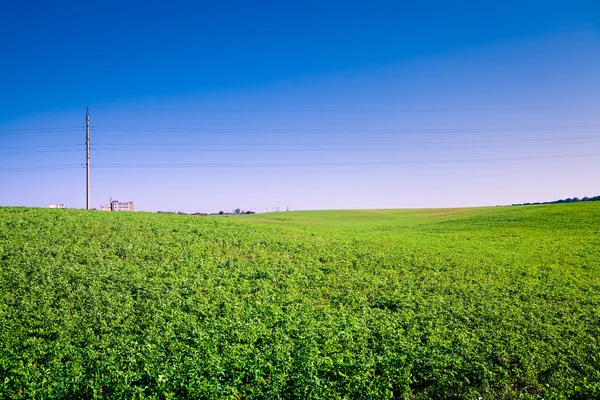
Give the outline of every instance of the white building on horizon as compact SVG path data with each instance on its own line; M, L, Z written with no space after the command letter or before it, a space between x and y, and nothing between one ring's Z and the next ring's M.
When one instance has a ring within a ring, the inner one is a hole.
M134 210L134 202L130 201L126 202L119 202L118 200L114 200L110 199L110 204L105 204L101 205L101 210L104 211L126 211L133 212Z

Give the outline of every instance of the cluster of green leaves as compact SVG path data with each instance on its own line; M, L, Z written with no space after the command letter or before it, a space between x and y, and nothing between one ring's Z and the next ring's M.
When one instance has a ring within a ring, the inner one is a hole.
M329 398L600 398L600 203L591 203L465 210L305 212L218 218L200 218L139 213L113 213L0 207L0 398Z

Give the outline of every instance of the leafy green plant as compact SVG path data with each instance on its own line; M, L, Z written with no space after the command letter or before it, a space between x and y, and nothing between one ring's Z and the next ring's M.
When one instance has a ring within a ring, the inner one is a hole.
M243 215L225 219L139 213L114 213L0 207L0 398L406 398L596 398L600 393L600 202L583 202L570 204L449 210L292 212L281 215Z

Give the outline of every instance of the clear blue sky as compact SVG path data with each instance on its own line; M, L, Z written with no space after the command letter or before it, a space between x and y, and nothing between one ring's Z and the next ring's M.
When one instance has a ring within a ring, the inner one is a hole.
M90 107L92 126L92 207L98 207L112 198L134 202L139 210L214 211L242 208L263 211L269 209L393 208L492 205L600 195L600 3L593 1L491 1L355 2L351 1L211 2L63 2L19 1L0 4L0 199L0 205L46 206L53 202L76 208L85 207L84 126L86 105Z

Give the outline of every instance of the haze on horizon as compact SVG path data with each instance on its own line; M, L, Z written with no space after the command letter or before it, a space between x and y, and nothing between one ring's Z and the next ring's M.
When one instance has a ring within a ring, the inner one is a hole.
M89 105L92 128L92 206L96 208L112 199L135 202L136 211L216 212L220 210L311 209L458 207L532 202L599 195L597 173L600 169L600 5L592 1L468 2L454 8L441 1L409 6L386 0L369 6L360 2L247 3L168 5L159 2L119 5L66 2L56 5L24 1L0 6L0 34L7 39L0 46L5 62L0 65L0 206L17 205L44 207L57 202L73 208L85 208L85 110Z

